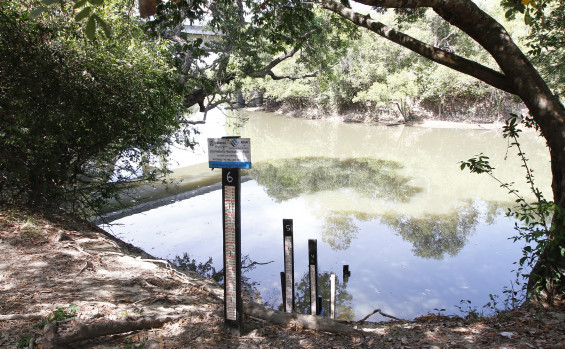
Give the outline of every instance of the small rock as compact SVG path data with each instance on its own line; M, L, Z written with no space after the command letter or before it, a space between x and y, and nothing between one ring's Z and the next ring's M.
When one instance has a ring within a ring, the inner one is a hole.
M500 332L499 334L504 337L511 339L515 334L511 332Z

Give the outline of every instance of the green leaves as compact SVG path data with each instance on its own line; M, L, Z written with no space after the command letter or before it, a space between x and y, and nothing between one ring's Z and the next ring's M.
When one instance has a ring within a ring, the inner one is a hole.
M77 9L83 6L87 3L87 0L78 0L77 2L76 0L74 7L73 5L73 9Z
M101 18L97 15L93 15L96 21L100 27L103 31L106 37L110 37L112 33L111 30L111 29L107 23Z
M34 9L30 12L30 17L34 19L38 17L44 12L48 10L48 8L44 6L41 6Z
M101 7L105 2L105 0L74 0L73 10L78 10L74 17L75 22L80 22L86 19L86 23L84 28L85 34L89 40L95 40L97 27L101 29L107 38L111 37L112 32L108 24L100 15L95 12L97 7ZM35 19L42 15L44 12L48 11L50 6L61 3L61 0L42 0L39 2L43 5L33 9L30 13L30 17Z
M510 114L511 117L507 120L506 121L504 126L503 127L503 137L506 138L517 138L519 137L519 133L522 132L518 127L519 122L518 121L518 116L515 114Z
M92 7L88 6L83 9L75 15L75 21L79 22L86 18L90 16L92 12Z
M93 40L94 40L95 36L96 25L95 18L94 16L90 16L87 21L85 29L85 33L88 39Z
M460 162L460 167L462 171L466 168L469 168L470 172L475 173L492 173L492 171L495 168L491 166L489 162L489 158L481 153L473 158L468 159L470 160Z
M461 169L468 167L473 173L487 173L497 181L513 195L517 197L515 207L508 209L507 215L519 221L514 225L518 235L511 238L514 242L521 240L526 243L522 250L523 255L519 262L520 266L519 273L526 266L533 268L531 274L520 274L528 279L528 291L538 297L542 292L564 295L565 287L563 279L563 274L559 269L564 267L563 258L565 251L565 246L563 230L563 209L554 203L545 199L542 193L534 184L533 170L529 167L528 162L518 140L520 130L518 128L520 122L516 114L511 114L511 118L507 120L503 130L505 138L513 139L508 147L516 147L518 156L526 173L525 179L536 199L532 202L527 201L512 187L513 183L505 183L495 177L488 162L488 158L482 155L461 163ZM527 127L535 127L530 118L521 117Z
M546 8L559 1L555 0L519 0L521 1L513 0L502 0L501 4L506 11L505 14L506 19L512 20L516 18L516 14L519 13L524 15L524 23L529 26L536 26L539 22L543 22L542 19L544 16L544 12Z
M96 6L100 6L104 4L104 0L78 0L73 7L73 9L77 10L86 5L89 4L92 6L86 6L76 14L74 18L76 22L80 22L87 18L85 29L85 34L89 40L94 40L96 36L96 30L98 25L102 30L107 38L111 36L111 31L110 27L99 15L94 12Z
M40 1L40 3L45 6L40 6L30 11L30 17L33 19L38 18L40 15L49 10L49 6L53 5L57 3L61 3L61 0L44 0Z
M189 139L191 133L181 125L183 105L181 91L177 84L177 77L169 64L170 57L161 43L154 41L150 48L144 41L145 37L135 20L123 17L115 25L121 31L119 39L111 38L92 44L79 35L81 28L68 23L68 17L45 16L38 21L26 18L25 0L10 0L22 5L11 8L0 7L0 30L3 44L0 49L0 74L4 94L0 94L0 183L0 199L12 199L39 205L52 203L78 213L92 214L134 179L158 178L167 169L159 169L143 176L139 166L143 150L150 158L167 154L167 145L178 135L180 140ZM83 18L81 24L91 39L97 38L97 31L106 30L100 9L86 1L81 9L92 6L92 12Z
M91 14L87 13L80 17L81 20L88 16L88 20L86 21L86 25L84 29L84 32L89 40L94 40L96 37L96 26L100 27L104 33L104 34L108 39L112 35L112 31L107 23L95 13ZM85 10L90 8L88 6ZM79 15L85 11L83 10ZM79 21L77 18L77 22Z

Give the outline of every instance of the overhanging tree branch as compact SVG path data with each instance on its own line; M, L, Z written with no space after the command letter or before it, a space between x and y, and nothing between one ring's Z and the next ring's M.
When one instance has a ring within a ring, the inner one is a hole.
M323 68L310 73L298 76L278 76L271 70L282 62L294 56L300 50L299 46L295 46L295 47L270 61L266 66L261 69L255 70L247 70L243 72L245 75L256 78L264 78L265 76L269 76L274 80L283 80L281 79L297 80L310 77L314 77L325 68ZM214 93L214 91L208 91L203 88L200 88L187 95L185 99L185 106L188 108L198 103L201 112L203 112L213 109L208 106L205 106L205 98L209 95ZM236 75L232 73L227 73L222 79L218 81L218 86L227 84L235 79ZM214 107L218 105L221 103L216 103Z
M327 68L322 68L318 70L310 73L298 76L289 76L287 75L283 76L279 76L275 75L272 71L269 71L265 74L268 75L274 80L281 80L285 79L293 81L317 76L319 72L320 72L325 69L329 69Z
M335 13L357 25L368 29L383 37L412 51L426 58L460 72L474 77L486 83L509 93L516 94L517 92L507 77L501 73L478 63L444 50L432 46L396 30L387 26L379 21L374 20L368 16L362 15L334 1L326 0L322 0L320 6ZM384 0L380 1L361 1L362 3L370 5L386 7L430 7L439 3L444 3L450 1L430 0L412 0L405 1Z

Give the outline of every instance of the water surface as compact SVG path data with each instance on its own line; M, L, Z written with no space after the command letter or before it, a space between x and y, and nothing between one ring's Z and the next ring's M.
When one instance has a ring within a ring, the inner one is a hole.
M329 272L336 272L339 281L338 312L342 318L360 319L377 308L396 317L409 318L443 309L448 313L456 313L461 300L470 300L478 309L489 301L489 294L498 294L514 280L513 263L521 257L521 245L508 240L514 233L514 221L504 216L504 211L515 200L491 178L459 170L459 162L482 152L489 156L499 178L505 182L513 182L526 196L528 188L524 180L521 165L499 130L434 128L348 124L333 121L295 119L269 113L247 113L246 122L223 126L221 115L202 130L202 138L237 134L251 138L253 169L246 173L242 189L242 253L257 262L273 262L256 268L245 274L258 285L263 301L276 308L281 302L279 273L283 271L282 218L294 219L295 245L295 277L298 291L299 309L307 309L303 295L307 290L307 239L318 240L320 284L329 285ZM211 256L218 268L222 262L221 191L211 187L189 198L117 220L111 229L118 236L158 257L172 259L186 252L195 260L205 261ZM544 141L531 132L524 132L521 145L530 159L540 188L548 192L550 178L548 153ZM177 173L191 173L191 169L199 169L204 177L211 174L202 170L207 160L205 150L201 148L196 155L180 150L176 152ZM352 275L348 282L344 282L341 273L343 264L349 264ZM322 293L327 300L329 292L322 286ZM381 320L377 314L371 320Z

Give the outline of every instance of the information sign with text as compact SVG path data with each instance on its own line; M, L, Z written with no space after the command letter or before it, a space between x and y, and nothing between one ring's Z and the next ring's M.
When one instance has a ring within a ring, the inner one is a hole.
M250 138L208 138L209 168L228 168L251 169L251 157Z

